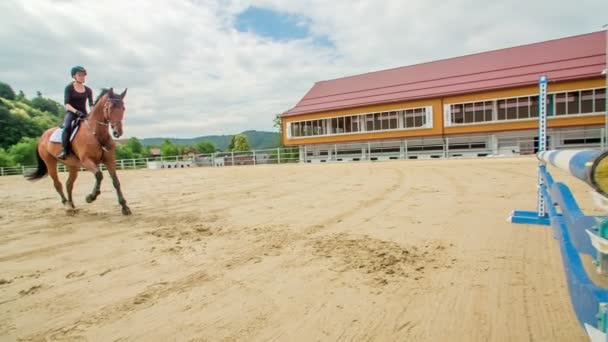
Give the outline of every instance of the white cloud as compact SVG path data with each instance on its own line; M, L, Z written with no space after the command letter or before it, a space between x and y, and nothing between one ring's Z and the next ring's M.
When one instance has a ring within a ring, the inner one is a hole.
M192 137L201 135L234 133L249 129L271 130L273 115L291 108L316 81L466 54L595 31L601 28L608 6L604 0L585 0L574 2L532 1L515 0L496 3L478 0L441 1L435 0L405 1L401 0L373 1L270 0L252 1L239 0L171 1L78 1L8 0L0 3L2 53L0 57L0 79L32 96L37 89L61 102L63 88L69 81L69 67L79 64L90 70L88 82L97 92L101 87L129 88L125 127L127 136L149 137L154 136ZM316 37L328 37L336 49L315 44L315 37L289 42L278 42L234 30L235 15L253 4L304 17Z

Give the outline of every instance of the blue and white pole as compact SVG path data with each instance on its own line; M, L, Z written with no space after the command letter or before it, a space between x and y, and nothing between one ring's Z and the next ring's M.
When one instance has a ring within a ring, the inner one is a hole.
M546 150L547 134L547 84L548 80L546 76L542 75L539 80L539 99L538 103L539 109L538 134L538 148L537 152L540 153ZM542 191L542 186L544 182L542 175L544 171L545 167L543 162L539 162L538 177L537 209L538 217L542 218L546 217L546 210L544 198Z
M604 197L608 197L608 151L588 150L553 150L540 152L536 155L540 161L550 164L569 173L573 176L583 181Z

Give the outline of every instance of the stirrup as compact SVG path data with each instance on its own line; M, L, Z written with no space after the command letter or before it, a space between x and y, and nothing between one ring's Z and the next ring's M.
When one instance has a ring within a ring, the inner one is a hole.
M67 158L68 154L64 149L57 157L57 158L61 160L65 160Z

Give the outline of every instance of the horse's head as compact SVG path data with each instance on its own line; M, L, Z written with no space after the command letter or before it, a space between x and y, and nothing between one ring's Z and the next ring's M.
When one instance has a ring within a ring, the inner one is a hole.
M120 94L115 94L112 87L107 92L105 100L103 103L104 120L109 123L113 131L113 136L118 139L123 133L122 125L122 121L124 117L125 110L124 99L128 90L126 89Z

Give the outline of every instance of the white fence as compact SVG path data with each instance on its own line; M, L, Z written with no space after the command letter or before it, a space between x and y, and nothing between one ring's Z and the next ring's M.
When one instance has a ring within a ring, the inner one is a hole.
M117 160L116 165L119 170L140 169L144 168L161 169L200 167L217 167L243 165L274 164L283 164L300 162L299 147L289 147L264 150L258 150L243 152L219 152L208 154L194 154L178 156L164 157L154 157L146 158ZM18 175L22 175L33 170L37 166L19 166L17 167L0 167L0 176ZM64 172L68 170L63 164L59 164L58 167L59 172Z
M180 156L117 160L118 169L123 170L147 168L152 169L167 169L201 167L221 167L245 165L300 163L345 162L441 158L480 157L499 155L506 156L534 154L537 143L536 130L516 132L508 132L475 136L466 136L418 138L377 142L366 142L343 144L323 144L240 152L218 152L210 154L195 154ZM577 129L548 130L548 149L596 148L608 148L603 128L592 127ZM21 175L36 167L34 166L0 167L0 176ZM67 170L61 163L58 168L61 173Z

